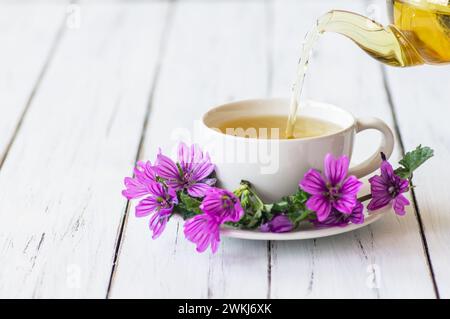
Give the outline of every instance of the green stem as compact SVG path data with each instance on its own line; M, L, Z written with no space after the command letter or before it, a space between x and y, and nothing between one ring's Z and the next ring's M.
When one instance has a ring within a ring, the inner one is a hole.
M367 194L367 195L362 196L357 199L361 202L363 202L369 200L373 197L372 196L371 194Z

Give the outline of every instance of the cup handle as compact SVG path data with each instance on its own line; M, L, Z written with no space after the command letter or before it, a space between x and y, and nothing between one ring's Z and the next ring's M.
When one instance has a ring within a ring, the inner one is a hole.
M386 155L386 159L390 157L393 151L394 145L394 137L393 133L387 124L383 121L377 118L371 117L367 118L358 118L355 125L356 133L358 133L368 129L374 129L380 131L382 135L381 143L375 153L366 160L359 164L349 169L349 175L354 175L359 178L367 175L373 172L379 168L381 163L381 159L380 152L382 152Z

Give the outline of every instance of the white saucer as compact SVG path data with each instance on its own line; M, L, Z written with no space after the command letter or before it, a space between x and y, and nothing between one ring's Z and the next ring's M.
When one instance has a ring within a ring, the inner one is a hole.
M386 212L391 212L391 208L387 208L371 213L370 215L366 215L364 223L360 224L349 224L343 227L338 226L326 228L315 228L312 224L307 228L300 228L292 232L280 233L266 233L258 231L257 229L253 230L242 230L229 227L223 227L221 230L221 235L227 237L251 240L297 240L312 239L336 235L352 231L366 226L376 221L386 214Z

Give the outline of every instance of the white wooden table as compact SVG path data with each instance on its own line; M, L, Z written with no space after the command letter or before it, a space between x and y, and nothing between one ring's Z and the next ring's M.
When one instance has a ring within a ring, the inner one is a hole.
M323 36L314 54L306 84L305 97L336 104L360 116L378 116L390 124L398 134L394 159L420 143L433 147L437 155L416 176L417 189L409 194L412 202L406 217L387 216L370 226L354 232L323 239L287 242L257 242L223 238L218 254L197 254L192 243L185 241L180 224L170 223L160 240L152 241L146 220L134 218L134 208L121 195L123 177L130 175L136 159L153 159L159 146L170 151L181 136L187 137L201 114L214 105L238 99L289 95L303 36L319 15L331 9L347 9L366 14L377 14L386 21L384 1L311 0L307 1L183 1L88 1L71 4L66 1L24 2L4 1L0 6L0 297L57 298L185 297L196 298L345 298L450 297L450 196L448 191L450 148L450 76L448 67L388 68L373 60L348 40L336 35ZM356 143L356 162L372 152L378 136L367 133Z

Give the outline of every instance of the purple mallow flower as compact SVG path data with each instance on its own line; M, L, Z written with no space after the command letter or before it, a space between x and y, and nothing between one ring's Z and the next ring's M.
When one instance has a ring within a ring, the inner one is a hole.
M332 211L334 209L342 213L349 215L351 214L357 202L356 195L363 184L354 176L347 176L349 164L349 159L345 156L335 159L331 154L327 154L324 161L324 176L318 171L314 169L310 169L304 176L299 185L304 191L312 195L306 203L307 208L316 212L318 221L321 222L325 221Z
M260 231L263 232L281 233L286 232L290 232L294 227L293 223L290 220L287 215L281 214L277 214L269 221L265 223L260 226Z
M178 201L175 191L169 188L168 189L160 183L153 182L148 184L147 183L148 192L148 196L141 200L136 207L135 214L138 217L144 217L152 214L149 225L150 229L153 233L152 239L156 239L162 233L171 214L174 206Z
M371 187L371 191L372 199L367 206L368 210L376 210L393 203L393 207L396 214L401 216L405 214L405 206L409 205L410 203L406 197L401 194L408 191L409 187L409 183L407 179L404 179L396 175L390 163L386 160L383 154L383 161L381 165L381 175L377 175L370 178L369 180Z
M338 226L342 227L346 226L350 222L354 224L360 224L364 222L364 216L363 212L364 206L358 200L353 209L351 214L344 214L340 212L335 209L333 209L328 217L324 221L314 220L311 221L316 227L321 228Z
M233 193L226 190L217 188L211 187L206 193L201 205L200 204L200 208L204 213L209 215L218 221L218 223L228 222L237 222L243 217L244 211L241 205L239 200Z
M200 207L203 212L204 213L187 220L184 226L184 231L186 238L197 245L197 251L202 252L206 250L209 245L213 253L217 250L220 239L220 225L225 222L236 222L240 220L244 214L244 211L238 198L232 193L222 189L211 187L207 191Z
M159 176L164 179L168 186L177 191L179 190L186 189L189 194L194 197L203 197L206 192L217 181L213 178L208 178L210 174L214 171L215 165L211 163L208 153L204 154L198 146L192 144L190 148L185 144L181 142L178 147L178 162L177 164L168 157L162 154L158 154L157 161L156 171Z

